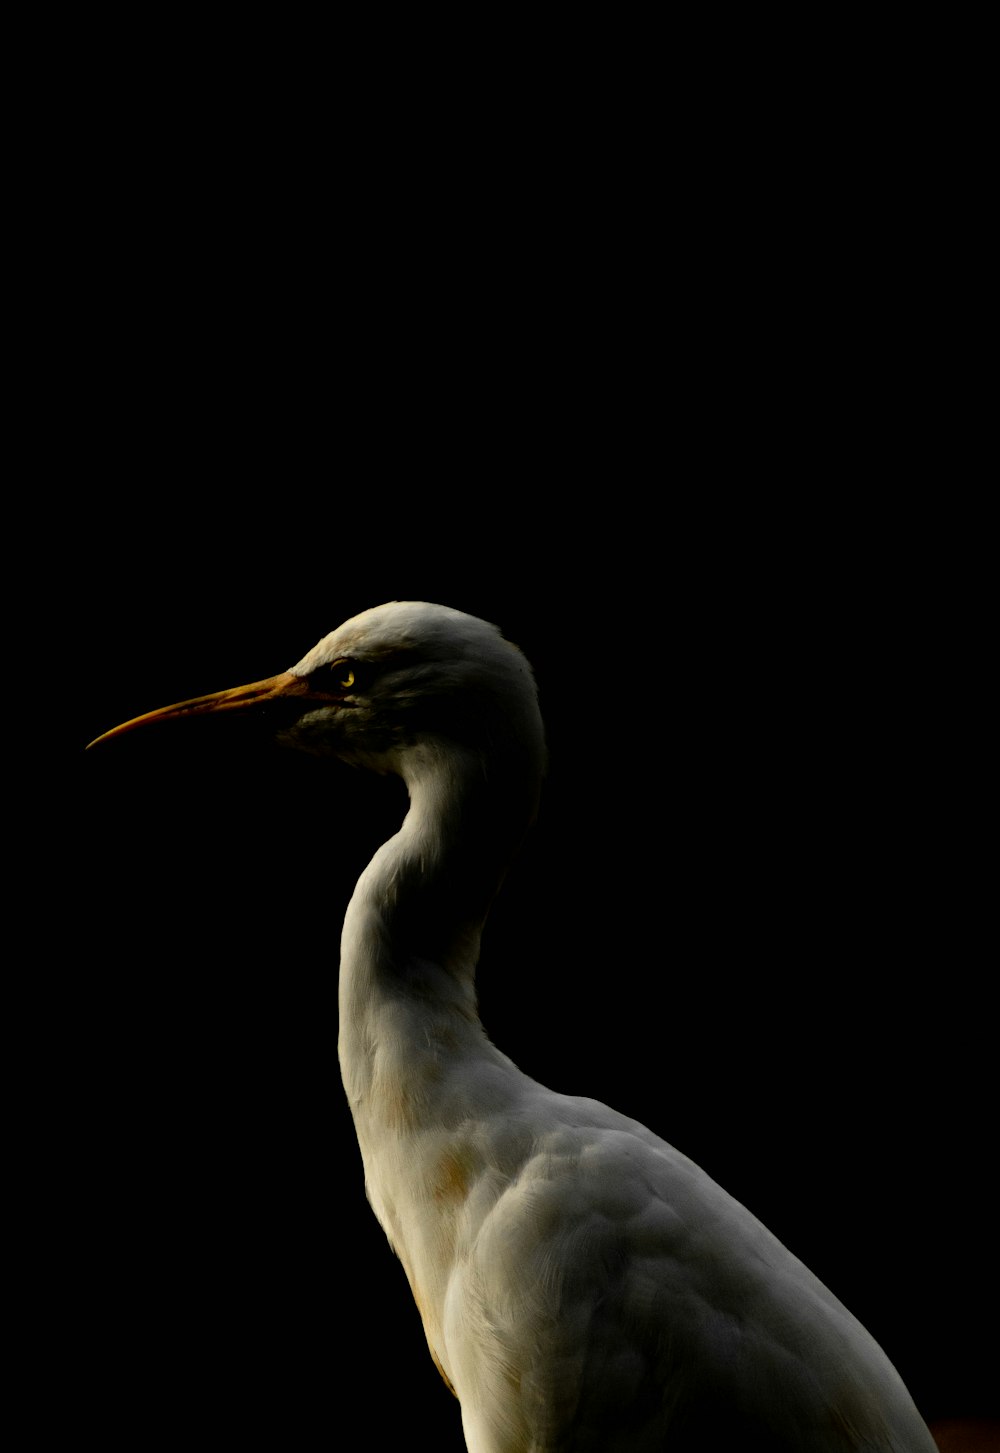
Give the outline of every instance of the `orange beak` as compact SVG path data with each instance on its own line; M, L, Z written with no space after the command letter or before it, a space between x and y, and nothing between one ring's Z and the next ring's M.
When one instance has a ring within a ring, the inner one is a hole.
M308 700L326 700L333 699L311 690L307 678L285 672L261 681L169 705L126 721L104 733L88 744L89 748L139 727L159 722L227 711L249 712L272 703L297 698Z

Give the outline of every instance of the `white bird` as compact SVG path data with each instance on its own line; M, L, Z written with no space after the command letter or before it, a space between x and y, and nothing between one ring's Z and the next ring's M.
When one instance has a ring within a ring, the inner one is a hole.
M698 1453L794 1450L798 1453L934 1453L934 1444L898 1374L876 1342L834 1295L755 1218L696 1165L641 1124L593 1100L555 1093L527 1076L488 1039L477 1014L475 975L483 921L537 809L546 757L533 673L523 655L492 625L449 608L395 601L364 612L324 637L289 673L152 712L105 733L107 738L147 723L213 712L267 711L289 744L404 778L410 805L400 830L378 850L356 885L343 926L339 997L341 1070L362 1154L369 1201L408 1277L435 1365L458 1398L469 1453Z

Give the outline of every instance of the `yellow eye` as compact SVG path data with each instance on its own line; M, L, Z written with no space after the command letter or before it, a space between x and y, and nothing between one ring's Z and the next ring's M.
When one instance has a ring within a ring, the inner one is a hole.
M310 678L313 687L322 694L337 696L347 694L355 684L356 680L355 664L349 660L339 660L321 666L311 673Z

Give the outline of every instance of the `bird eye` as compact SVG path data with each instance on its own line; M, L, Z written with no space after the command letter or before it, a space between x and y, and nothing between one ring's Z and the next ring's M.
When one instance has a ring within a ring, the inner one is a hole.
M323 691L335 694L347 693L356 683L356 664L349 660L340 660L321 666L312 672L310 678L313 685Z

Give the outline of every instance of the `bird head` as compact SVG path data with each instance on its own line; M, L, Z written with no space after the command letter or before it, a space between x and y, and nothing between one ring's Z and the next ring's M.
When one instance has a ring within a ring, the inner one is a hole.
M299 749L405 775L422 750L441 743L480 754L501 741L516 742L541 764L545 749L533 675L525 658L492 624L453 609L422 602L391 602L358 614L321 639L294 667L267 679L167 706L124 722L96 739L92 746L142 726L212 714L237 712L268 717L280 741Z

